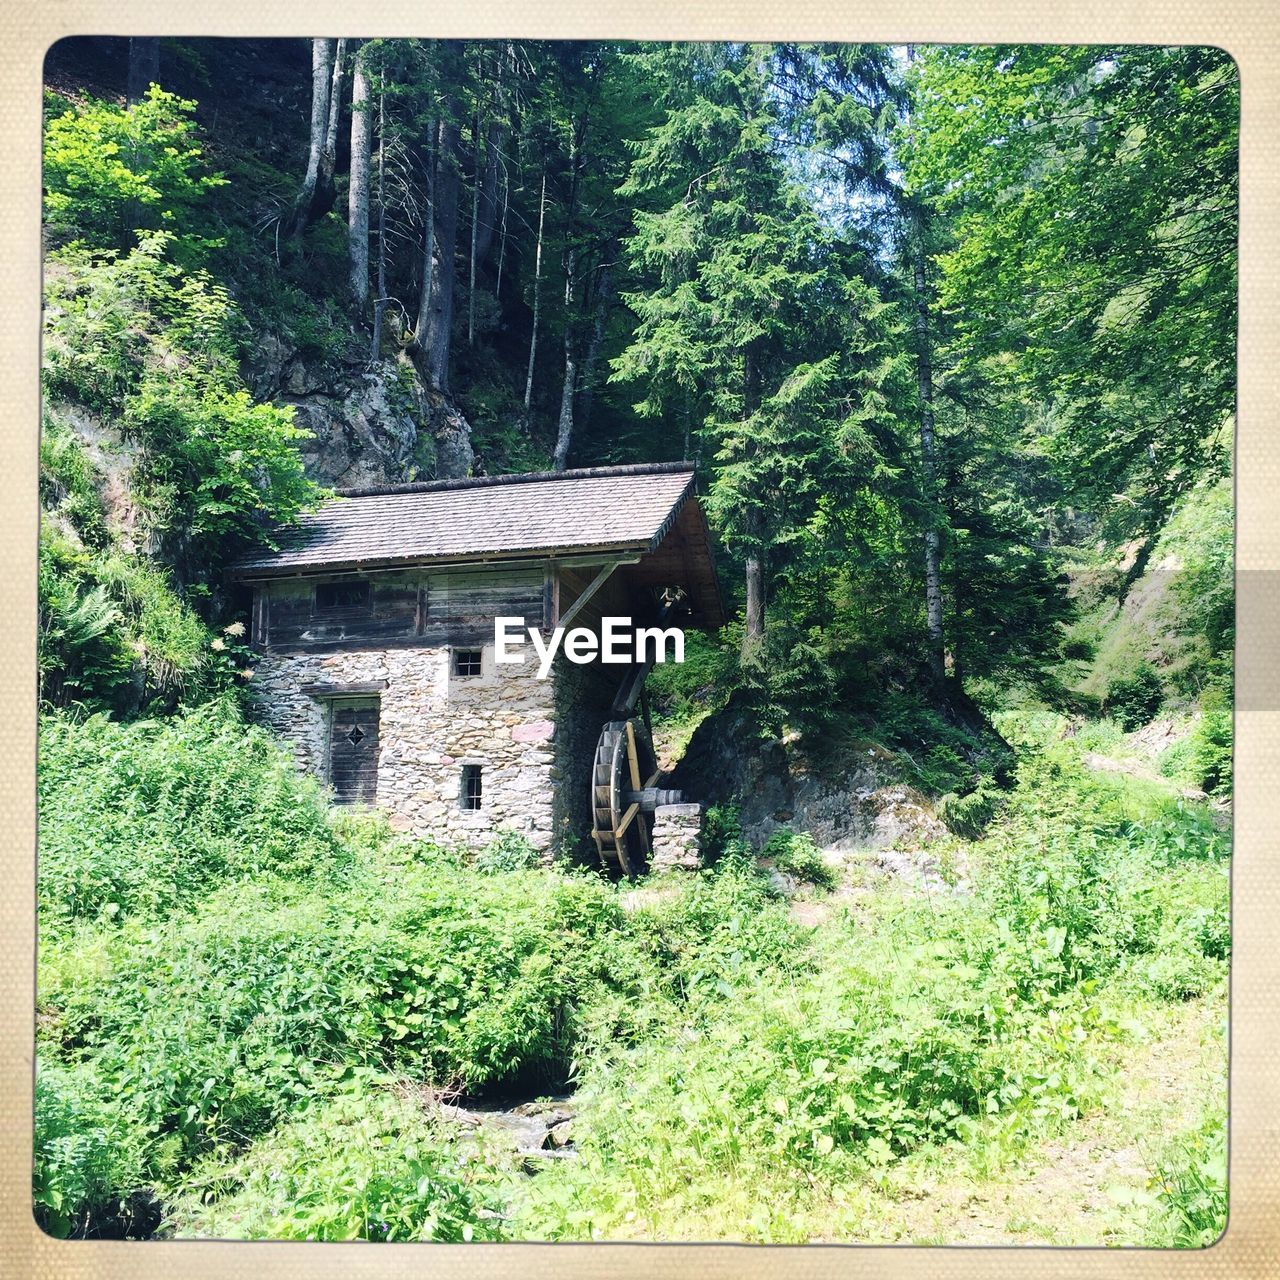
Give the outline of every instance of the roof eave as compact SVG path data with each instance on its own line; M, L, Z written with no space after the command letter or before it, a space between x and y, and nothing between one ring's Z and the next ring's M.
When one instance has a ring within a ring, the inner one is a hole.
M533 548L442 556L383 557L344 561L328 561L304 564L268 565L227 568L225 580L243 582L290 577L306 577L403 569L434 566L455 566L524 563L532 564L604 557L621 559L641 556L652 550L651 542L633 541L622 543Z

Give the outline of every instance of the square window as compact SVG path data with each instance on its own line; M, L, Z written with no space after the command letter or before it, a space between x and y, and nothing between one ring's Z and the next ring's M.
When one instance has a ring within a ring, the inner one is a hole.
M463 767L460 794L460 801L462 809L466 811L479 811L482 806L482 780L481 767L477 765L467 765Z
M367 580L355 579L316 584L314 611L319 612L332 612L352 610L367 610L371 608L371 583Z
M479 677L482 673L482 651L478 649L454 649L453 654L453 675L457 677Z

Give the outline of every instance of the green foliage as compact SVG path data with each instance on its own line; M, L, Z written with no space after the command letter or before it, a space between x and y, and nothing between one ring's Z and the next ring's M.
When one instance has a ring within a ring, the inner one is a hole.
M966 795L950 793L942 797L938 807L938 813L949 830L965 839L978 839L997 814L1001 801L1000 793L989 786L981 784Z
M82 1236L96 1229L127 1234L138 1227L139 1207L136 1192L145 1190L144 1133L130 1125L131 1117L113 1100L94 1088L90 1074L42 1061L35 1080L35 1175L33 1192L37 1222L54 1237Z
M1190 765L1198 785L1213 794L1230 795L1233 777L1233 715L1230 689L1217 686L1208 691L1202 701L1202 715L1192 734Z
M103 584L93 580L91 558L65 538L48 533L41 541L38 578L39 622L38 666L41 699L52 704L79 702L95 710L109 707L132 678L135 658L122 627L123 615Z
M119 724L97 715L83 720L62 713L41 720L39 799L42 822L39 875L41 918L45 929L60 930L80 920L155 919L194 901L224 879L275 873L301 878L334 870L344 857L327 824L318 784L296 773L289 758L261 729L249 727L226 702L208 705L184 717Z
M246 670L245 652L228 642L238 623L214 636L193 606L204 602L197 584L214 579L230 556L273 537L272 530L312 504L318 493L303 472L291 410L253 403L238 381L242 323L226 289L203 271L187 271L171 258L173 233L153 232L126 253L69 248L50 260L46 284L44 385L49 396L82 404L104 418L104 466L126 471L131 505L141 518L132 537L153 536L161 563L147 562L114 548L120 531L109 526L101 494L110 485L88 454L63 410L46 413L41 449L41 499L46 512L41 551L41 682L43 699L58 706L75 700L93 709L138 710L158 697L170 706L233 686Z
M293 425L291 410L253 403L240 384L237 362L243 335L239 316L226 289L202 271L187 272L167 256L174 240L168 231L149 234L126 254L68 251L59 258L47 285L45 384L48 394L72 399L118 419L125 437L141 448L131 474L134 495L157 533L178 546L172 552L210 572L232 553L264 539L273 522L288 522L315 499L316 489L305 479L295 443L305 434Z
M821 889L833 889L838 881L838 872L835 868L824 861L821 851L808 833L797 833L782 827L770 836L761 851L761 857L772 861L779 870L788 873Z
M1229 55L1216 48L1012 46L934 46L919 60L906 162L910 186L956 219L956 246L942 256L942 303L957 316L965 367L1026 388L1054 406L1043 444L1056 456L1071 488L1146 534L1156 532L1174 497L1226 459L1212 444L1234 407L1239 76Z
M1228 1174L1225 1124L1215 1120L1206 1123L1197 1131L1169 1147L1156 1167L1154 1181L1157 1197L1169 1220L1170 1244L1176 1248L1205 1248L1214 1244L1226 1229L1228 1213Z
M1151 555L1156 566L1173 565L1168 569L1156 568L1155 574L1169 578L1169 594L1159 622L1181 642L1170 647L1171 675L1191 691L1198 691L1204 683L1229 671L1235 636L1234 530L1234 502L1230 479L1225 478L1193 490L1172 514Z
M1164 690L1159 675L1149 663L1142 662L1136 665L1129 675L1113 679L1108 688L1104 705L1108 713L1126 730L1133 730L1151 721L1157 713L1164 698Z
M200 258L213 242L200 234L200 217L206 193L226 182L220 175L207 173L192 114L196 104L152 86L142 100L125 108L90 98L82 106L69 106L46 120L44 143L45 223L58 240L80 239L97 248L126 248L139 229L177 228L179 247L186 261Z
M207 1209L192 1204L182 1215L199 1235L241 1239L408 1241L481 1241L501 1238L498 1202L492 1186L470 1176L476 1167L485 1168L478 1155L460 1157L417 1098L375 1087L366 1092L341 1092L281 1127L238 1160L217 1168L208 1178L209 1189L235 1188ZM358 1075L348 1088L365 1083Z
M522 833L506 828L499 830L491 841L475 854L472 863L476 870L487 873L513 872L527 870L539 864L541 859L538 851Z
M788 1217L758 1216L784 1186L834 1185L873 1176L917 1149L947 1142L1011 1152L1081 1112L1097 1088L1097 1050L1125 1034L1108 1007L1117 999L1175 1002L1222 986L1229 944L1224 835L1148 783L1086 774L1064 747L1027 763L1006 814L970 852L981 863L970 895L927 899L887 895L814 931L795 922L747 851L731 810L707 815L715 869L655 883L634 902L593 874L475 866L437 847L403 843L382 824L346 814L328 824L315 792L260 735L207 713L166 724L47 718L42 735L40 1065L48 1075L38 1138L37 1197L51 1230L112 1235L149 1230L158 1196L178 1231L297 1238L462 1238L497 1233L555 1238L614 1231L629 1213L657 1232L665 1215L699 1212L733 1185L754 1187L740 1229L747 1238L796 1239ZM578 1162L558 1162L531 1183L508 1187L456 1134L427 1119L414 1090L544 1088L572 1073L579 1079ZM807 838L780 832L767 852L807 874L822 861Z

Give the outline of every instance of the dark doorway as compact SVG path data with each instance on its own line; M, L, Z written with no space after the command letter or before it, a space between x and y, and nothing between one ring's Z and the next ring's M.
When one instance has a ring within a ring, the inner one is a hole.
M329 758L329 780L338 803L357 803L372 805L376 798L379 745L379 698L362 698L347 700L334 700L332 704Z

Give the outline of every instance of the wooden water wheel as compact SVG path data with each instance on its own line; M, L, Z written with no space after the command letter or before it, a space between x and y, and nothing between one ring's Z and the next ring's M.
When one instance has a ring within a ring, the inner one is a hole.
M681 793L654 787L660 775L650 735L643 721L637 718L607 721L598 740L592 774L593 837L603 863L618 867L626 876L635 877L647 868L651 847L651 836L654 810L660 805L680 802Z

